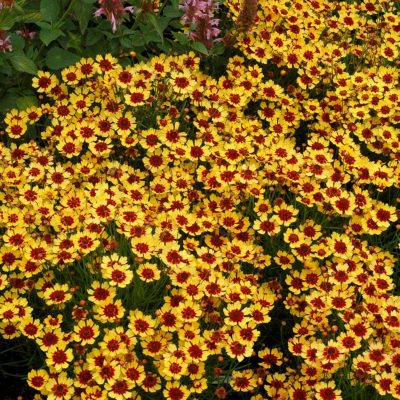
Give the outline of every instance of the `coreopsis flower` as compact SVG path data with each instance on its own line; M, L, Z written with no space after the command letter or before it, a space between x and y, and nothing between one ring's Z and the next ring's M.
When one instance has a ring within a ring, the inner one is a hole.
M97 17L103 15L111 22L112 26L112 31L115 33L117 29L117 25L118 25L122 22L124 18L127 13L134 13L134 6L124 6L124 0L98 0L98 4L100 7L96 10L94 15Z
M151 282L159 280L161 276L161 271L158 269L156 264L149 263L145 263L140 265L136 271L137 274L140 279L145 282Z
M315 398L319 400L340 400L342 399L341 392L338 388L337 390L335 384L333 381L329 381L325 382L320 382L315 385Z
M46 383L49 379L49 375L46 370L40 369L42 370L32 370L28 373L27 380L29 386L36 390L40 391L45 387Z
M257 376L253 370L249 369L241 371L234 371L232 374L232 379L230 382L231 387L238 392L247 392L253 390L257 385Z
M46 357L46 365L52 370L58 372L67 369L70 363L73 359L73 354L72 349L57 348L55 346L50 348L47 352Z
M78 322L74 327L73 340L84 345L89 344L93 344L99 334L99 329L92 319L85 319Z
M129 315L129 328L137 335L141 337L145 337L153 334L156 322L149 316L144 314L138 310L132 310Z
M46 397L50 400L67 400L72 398L74 391L74 383L72 379L68 377L68 375L64 372L60 372L62 373L56 374L48 379L45 386L47 394Z
M167 382L167 383L163 392L165 399L172 400L185 400L190 396L190 392L187 387L177 382L172 381L174 382Z

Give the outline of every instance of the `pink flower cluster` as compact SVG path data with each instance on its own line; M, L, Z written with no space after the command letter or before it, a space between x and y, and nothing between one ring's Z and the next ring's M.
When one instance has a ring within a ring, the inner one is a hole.
M131 6L124 6L122 0L98 0L100 8L96 10L95 15L96 17L103 15L111 22L113 32L116 32L117 26L122 20L124 16L127 12L133 13L135 7Z
M189 27L195 28L188 33L189 38L195 41L203 43L208 48L212 47L213 43L219 40L218 37L221 31L218 27L220 19L214 18L214 13L217 9L218 6L214 0L184 0L179 7L185 12L181 19L182 23Z
M4 30L0 29L0 52L6 53L4 52L12 51L12 46L10 38L10 36L6 30Z

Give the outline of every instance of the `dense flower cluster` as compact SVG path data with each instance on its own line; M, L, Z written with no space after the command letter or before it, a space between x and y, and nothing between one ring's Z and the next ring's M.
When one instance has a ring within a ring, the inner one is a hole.
M28 373L28 384L50 399L137 399L150 397L180 400L211 392L210 398L226 398L228 391L248 392L252 399L341 399L336 377L349 379L355 384L372 385L378 392L400 398L400 297L394 293L395 256L369 240L390 230L398 216L390 194L400 188L400 106L399 71L394 61L398 53L400 20L387 3L371 1L363 3L294 1L290 8L277 1L261 1L253 30L237 42L244 55L230 58L224 75L216 79L201 72L196 55L160 56L123 68L113 56L86 58L62 71L62 79L42 71L32 84L49 102L23 111L12 110L6 117L8 142L0 147L1 192L0 237L0 334L7 339L24 336L36 342L45 355L45 365ZM281 315L290 315L281 325L290 340L265 342L265 333ZM234 20L240 13L241 3L232 1L229 5ZM379 23L381 37L370 32Z

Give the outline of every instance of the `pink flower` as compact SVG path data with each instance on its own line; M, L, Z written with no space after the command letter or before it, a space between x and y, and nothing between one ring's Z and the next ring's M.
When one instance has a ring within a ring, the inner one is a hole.
M112 26L112 31L115 33L117 29L117 25L120 24L124 16L128 12L133 14L134 8L133 6L128 6L124 7L122 0L98 0L100 8L96 10L94 15L98 17L99 16L103 15L111 22Z
M12 51L12 45L10 40L10 36L9 36L7 31L0 29L0 52L2 52L4 53L8 51Z
M29 29L25 27L24 28L15 32L16 34L24 38L25 42L29 43L32 39L36 36L37 32L31 31L29 31Z
M11 8L14 4L15 0L0 0L0 9L7 8Z
M192 26L194 29L188 33L189 38L195 41L203 43L207 48L211 48L214 42L221 40L217 38L220 33L220 29L218 27L220 20L214 17L214 13L219 5L212 0L184 0L179 7L185 12L181 19L181 21L187 26Z

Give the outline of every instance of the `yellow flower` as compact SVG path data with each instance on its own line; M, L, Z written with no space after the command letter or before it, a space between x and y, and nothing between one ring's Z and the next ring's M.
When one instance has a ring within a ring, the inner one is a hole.
M74 392L74 383L72 379L68 377L65 372L61 372L54 377L50 377L46 382L46 396L48 400L67 400L72 399Z
M89 319L85 319L78 322L74 327L74 333L72 337L74 341L82 344L83 345L89 344L93 344L96 340L99 334L99 327L95 324L93 320Z
M58 372L67 369L73 359L73 354L72 349L68 348L69 349L60 348L53 346L47 350L46 357L46 365L51 369L49 370Z
M42 369L38 370L32 370L28 373L27 377L27 381L28 385L34 389L42 392L45 391L46 381L47 383L49 379L49 375L46 370ZM47 393L42 393L45 394Z

